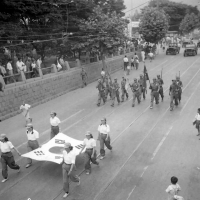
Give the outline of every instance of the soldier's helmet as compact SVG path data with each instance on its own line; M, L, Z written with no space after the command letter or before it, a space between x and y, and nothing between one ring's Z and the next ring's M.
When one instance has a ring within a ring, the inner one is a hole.
M140 74L140 77L143 77L143 74Z
M161 75L157 75L158 79L160 76Z
M101 82L101 79L98 79L98 82Z
M134 78L134 81L137 81L137 78Z

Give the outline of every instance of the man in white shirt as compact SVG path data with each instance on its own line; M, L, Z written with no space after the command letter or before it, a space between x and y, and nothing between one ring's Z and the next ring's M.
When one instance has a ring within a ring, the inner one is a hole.
M59 118L55 116L57 115L56 112L51 112L50 114L51 118L50 116L51 131L51 139L54 137L59 133L60 129L59 130L59 125L61 122Z
M96 160L96 141L97 140L93 139L93 136L90 131L87 131L86 136L86 137L83 142L83 146L81 152L80 151L80 155L85 148L86 148L85 152L84 152L86 160L85 161L85 170L87 175L89 175L91 172L91 163L90 165L91 161L93 164L99 165L99 164Z
M128 63L129 65L129 61L126 55L125 56L123 59L124 63L124 71L128 70L127 69Z
M6 65L8 72L9 77L10 75L9 80L10 84L11 82L15 82L14 73L13 72L13 68L11 62L12 64L12 60L10 59L7 64L7 67Z
M18 72L19 74L20 72L21 71L26 72L26 67L24 63L23 63L21 58L18 58L18 62L17 60L16 64Z
M149 55L150 61L150 63L153 59L154 55L151 51L148 55Z
M39 143L38 141L39 137L39 133L35 130L33 129L33 125L31 124L27 124L27 130L26 132L28 141L27 144L27 151L29 152L34 150L38 148L39 148ZM33 159L27 158L27 163L26 168L29 168L32 164L32 160Z
M23 103L20 107L20 110L22 110L22 115L25 117L26 123L25 127L28 123L32 122L32 119L31 119L29 111L31 107L29 104L25 104L24 100Z

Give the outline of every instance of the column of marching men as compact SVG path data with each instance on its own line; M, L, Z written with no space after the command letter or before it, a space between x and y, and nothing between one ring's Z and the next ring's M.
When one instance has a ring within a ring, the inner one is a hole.
M142 99L145 100L147 92L147 80L150 80L149 79L147 71L146 66L144 66L144 74L140 74L140 75L139 79L135 78L131 82L128 78L122 77L121 84L119 84L117 78L114 78L114 82L109 74L110 73L102 73L101 77L98 81L96 88L98 89L98 97L97 106L100 106L102 101L103 105L108 101L108 97L110 97L111 102L111 106L114 107L115 103L115 99L117 100L118 104L118 105L123 102L124 102L126 96L126 101L129 97L129 93L128 95L129 87L131 90L133 99L132 100L132 107L135 107L136 98L139 105L140 104ZM162 78L162 73L161 71L161 75L157 75L157 78L153 78L153 82L152 83L149 81L150 96L151 96L150 108L152 109L155 101L155 104L159 104L160 96L162 101L164 100L164 93L163 88L164 82ZM172 80L172 83L169 88L170 104L170 108L171 112L174 108L174 104L177 107L181 100L182 90L183 85L181 79L180 81L180 76L176 76L176 79ZM121 96L120 93L120 87L121 89Z

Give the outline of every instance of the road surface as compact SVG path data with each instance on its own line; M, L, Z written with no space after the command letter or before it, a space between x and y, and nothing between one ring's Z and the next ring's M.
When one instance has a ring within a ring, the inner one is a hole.
M97 107L97 94L96 83L92 83L83 89L78 89L45 103L31 109L31 115L33 119L34 129L40 132L40 143L44 143L50 139L50 127L49 123L50 111L54 110L58 113L58 117L62 120L61 128L61 132L70 136L76 139L83 140L87 129L91 131L96 139L97 137L97 128L100 122L101 118L106 117L111 129L113 151L106 150L106 158L100 161L100 166L92 166L92 172L89 176L84 173L83 157L79 156L77 159L77 173L80 174L81 181L81 185L77 186L73 183L70 184L70 196L66 199L73 200L144 200L168 199L165 190L170 183L171 176L177 176L182 190L180 194L187 200L200 200L200 171L197 170L197 166L200 166L200 153L199 149L200 141L196 135L198 131L191 125L200 103L200 56L190 57L183 57L183 48L179 55L166 55L161 52L153 62L146 61L147 69L151 80L163 70L163 75L165 96L164 101L150 109L150 91L148 90L147 98L133 108L131 107L132 101L132 94L129 89L129 100L119 105L116 103L114 108L110 107L112 101L108 101L104 106ZM29 197L32 200L61 200L64 193L62 190L62 171L61 165L49 162L40 162L34 161L32 166L26 170L26 158L18 157L15 153L15 158L21 167L21 171L18 175L14 170L9 170L9 180L4 183L0 183L0 200L27 200ZM1 133L6 133L9 138L21 153L26 153L26 136L23 117L18 115L0 123ZM183 91L181 104L171 112L169 109L169 87L179 70L183 84ZM129 79L138 78L143 70L143 64L141 63L138 71L132 69ZM119 83L124 73L122 69L111 76L117 77ZM99 143L97 148L99 153Z

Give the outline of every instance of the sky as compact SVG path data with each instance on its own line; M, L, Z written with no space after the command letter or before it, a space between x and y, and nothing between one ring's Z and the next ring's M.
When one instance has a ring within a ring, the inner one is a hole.
M126 11L125 9L126 15L126 16L134 14L135 9L131 11L128 10L132 10L130 9L134 8L138 6L140 6L140 7L136 9L141 10L139 9L143 7L139 5L142 5L140 4L148 5L148 0L124 0L126 7ZM194 6L198 5L198 2L200 2L200 0L172 0L175 2L181 2L187 4L193 5ZM147 4L144 4L145 3ZM128 11L130 12L127 12Z

